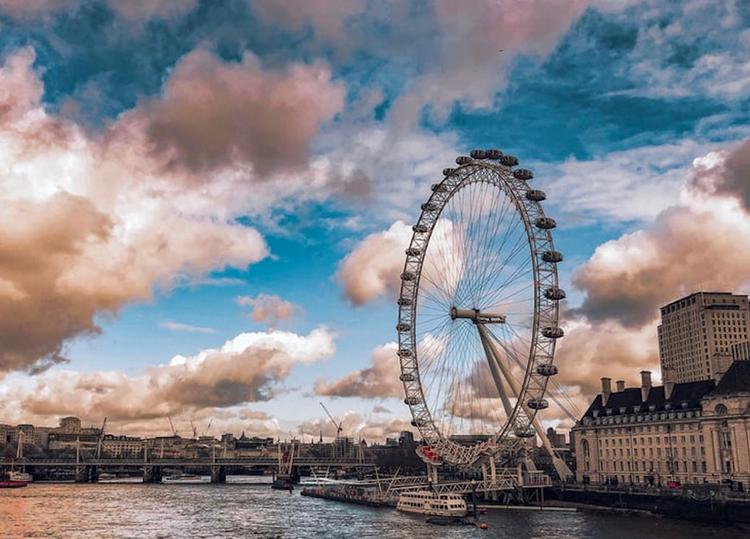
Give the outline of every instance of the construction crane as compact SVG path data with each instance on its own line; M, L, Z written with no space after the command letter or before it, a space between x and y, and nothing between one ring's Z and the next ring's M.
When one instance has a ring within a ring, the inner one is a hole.
M205 432L205 435L209 435L213 420L213 416L209 421Z
M336 428L336 439L338 440L340 437L342 430L342 422L337 422L329 411L321 401L320 405L323 409L332 423L333 423Z
M169 423L174 436L177 437L179 436L177 432L171 419L171 416L167 415Z
M198 438L197 429L192 419L190 419L190 423L192 430L193 434L193 438L196 439Z

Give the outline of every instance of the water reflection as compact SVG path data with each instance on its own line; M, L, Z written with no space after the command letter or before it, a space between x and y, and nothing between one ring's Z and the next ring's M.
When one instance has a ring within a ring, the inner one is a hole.
M323 536L329 539L341 537L453 537L582 538L635 538L658 537L662 539L720 537L724 538L747 537L746 533L730 528L716 528L667 519L582 512L491 511L485 516L490 528L486 532L472 527L436 527L425 523L422 517L400 514L393 510L361 507L300 496L298 490L291 494L256 484L198 485L181 484L163 485L122 484L77 485L34 484L26 488L0 491L0 537L289 537L310 538Z

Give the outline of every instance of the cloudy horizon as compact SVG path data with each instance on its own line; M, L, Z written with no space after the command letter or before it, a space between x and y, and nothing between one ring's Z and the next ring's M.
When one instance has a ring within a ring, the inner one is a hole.
M324 401L349 435L378 440L410 427L395 354L396 300L410 228L444 167L473 148L501 148L535 171L534 186L547 191L546 211L557 220L556 244L566 257L560 267L565 335L556 357L564 392L576 408L585 408L598 391L602 375L638 384L640 370L652 370L658 382L657 307L699 289L750 293L750 257L742 243L750 233L750 61L750 8L743 2L608 0L438 2L345 0L193 0L138 2L107 0L0 0L0 422L54 425L60 416L75 415L119 433L152 434L168 431L167 415L180 424L212 421L213 430L289 436L336 436L317 402ZM546 425L572 426L561 409L545 415Z

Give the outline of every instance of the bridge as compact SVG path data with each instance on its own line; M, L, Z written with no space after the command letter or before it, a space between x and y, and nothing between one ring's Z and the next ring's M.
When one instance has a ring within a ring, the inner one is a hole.
M196 469L211 470L211 483L221 483L225 482L228 469L256 469L263 468L271 470L276 475L285 475L289 478L299 478L299 468L318 469L372 469L376 464L363 459L334 458L309 456L296 456L292 458L283 455L279 457L269 456L189 458L152 458L147 455L143 458L72 458L68 459L54 458L25 458L8 461L0 461L0 468L22 468L33 472L42 469L70 469L75 471L75 482L97 482L102 471L108 469L142 469L144 482L151 483L161 482L163 470L167 468L174 469Z

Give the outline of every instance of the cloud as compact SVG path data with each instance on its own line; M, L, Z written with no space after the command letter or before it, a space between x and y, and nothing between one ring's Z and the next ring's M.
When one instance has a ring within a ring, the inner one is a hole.
M238 305L253 307L249 317L255 322L266 322L270 324L277 324L278 322L290 319L298 311L298 307L294 304L276 295L260 294L254 297L248 296L239 296L235 300Z
M558 2L551 0L533 0L521 2L499 2L492 0L483 0L473 3L469 10L461 0L445 0L434 4L434 31L420 35L413 41L410 50L422 60L423 70L416 78L410 81L405 92L397 100L390 115L400 123L415 124L423 107L427 105L440 115L447 115L456 101L469 108L488 108L493 105L495 96L505 83L507 70L513 57L518 54L546 54L551 51L565 32L584 10L589 1Z
M743 162L736 154L711 153L694 161L693 180L684 190L682 203L663 210L648 228L641 229L600 245L589 260L574 273L573 284L585 292L584 302L576 312L593 321L615 320L629 327L638 327L651 321L658 315L658 307L682 295L701 289L738 290L750 284L747 268L750 263L750 254L736 247L738 239L750 235L750 218L740 202L736 187L727 187L727 178L735 178L735 171L727 168L727 163ZM745 144L736 150L743 153ZM728 190L728 196L721 193Z
M589 259L573 273L573 284L585 294L581 305L564 313L566 336L560 342L557 358L561 372L555 382L584 394L600 392L600 378L605 376L639 385L638 374L640 370L658 370L658 347L656 327L659 317L659 307L682 296L702 289L723 290L745 293L750 285L750 255L737 246L739 239L750 236L750 216L745 205L747 140L730 149L711 152L694 160L675 204L659 212L653 221L642 228L600 245Z
M207 334L216 333L215 329L208 327L204 327L191 325L172 321L161 322L160 327L174 331L178 332L199 333L203 333Z
M317 395L342 397L377 398L402 397L403 393L402 383L399 381L400 365L396 354L397 346L395 342L373 348L369 367L355 371L339 379L328 382L319 379L314 386L314 390Z
M314 32L315 36L324 41L341 44L348 36L345 31L344 24L347 18L363 12L367 5L366 0L308 0L301 2L294 0L252 0L250 3L253 11L267 23L277 24L288 30L297 32L310 29Z
M662 99L698 97L718 99L723 103L744 100L750 88L750 67L745 50L750 41L746 18L738 11L738 4L733 2L714 2L666 3L656 0L647 0L632 9L621 10L615 20L619 24L637 27L637 38L622 67L621 76L627 76L633 87L626 94Z
M199 49L188 54L179 61L164 86L162 97L143 99L135 110L125 116L128 121L137 122L145 132L153 154L164 159L169 167L185 167L194 172L205 172L232 165L248 167L259 175L302 167L307 163L310 142L324 122L331 120L343 107L345 90L342 85L332 82L330 71L322 65L291 64L282 70L264 70L254 55L246 52L240 62L226 62L206 50Z
M655 370L658 365L658 346L655 324L648 324L635 328L627 328L615 321L593 322L583 319L571 319L565 323L565 337L560 342L555 359L560 373L553 381L565 387L577 387L588 396L600 392L600 378L609 377L615 380L625 380L632 384L640 384L640 370Z
M149 368L142 376L129 376L123 373L107 371L84 373L60 370L39 375L6 390L0 411L9 416L43 418L71 414L94 422L106 415L114 424L123 425L199 411L215 414L217 410L271 399L295 366L310 364L332 356L335 348L332 333L324 328L318 328L305 335L276 331L240 334L215 349L208 349L191 356L176 356L167 364ZM243 413L239 419L266 419L265 415Z
M251 199L258 194L235 177L216 176L201 193L187 186L195 183L160 170L141 143L144 135L129 125L118 124L99 136L88 134L71 122L48 114L40 102L43 87L32 67L35 53L29 48L10 53L0 71L0 160L4 164L0 173L0 212L5 225L0 232L0 333L4 344L0 356L0 372L15 369L38 370L64 359L65 344L79 335L99 333L96 316L116 314L125 304L151 299L153 291L204 279L213 271L230 266L243 268L266 257L269 250L257 230L239 223L234 218L252 209Z
M348 411L342 416L338 416L334 413L336 420L342 422L342 436L351 437L357 440L363 439L370 440L383 440L387 437L397 437L401 431L415 431L408 421L396 418L392 419L380 419L363 415L353 411ZM314 420L304 421L297 426L300 434L317 437L321 434L328 439L333 439L336 435L336 429L331 421L327 417Z
M713 161L699 167L693 180L695 186L708 192L737 197L746 212L750 212L750 140L746 140L730 151L726 150L715 152Z
M716 148L717 144L701 143L691 139L685 139L674 143L637 147L626 150L609 152L605 155L582 160L571 157L558 164L551 165L541 164L537 169L545 191L551 195L550 202L555 205L558 214L562 214L561 223L567 222L582 223L603 220L608 223L648 221L652 220L665 208L673 204L676 195L685 184L695 157Z
M337 280L343 285L346 297L355 305L361 305L376 298L387 294L395 296L400 288L400 281L399 276L404 264L404 251L408 245L412 234L411 228L401 221L396 221L387 230L369 235L358 244L342 261L336 275Z
M196 7L199 0L106 0L105 2L115 13L127 21L136 22L144 22L152 19L169 18L184 15ZM45 18L62 13L74 13L84 4L83 0L0 0L0 14L5 14L16 19L24 19Z

